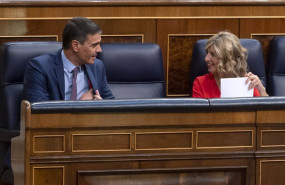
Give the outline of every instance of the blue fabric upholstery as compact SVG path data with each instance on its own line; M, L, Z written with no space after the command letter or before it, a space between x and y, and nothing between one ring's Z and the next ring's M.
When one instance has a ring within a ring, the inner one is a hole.
M10 163L10 142L11 138L16 136L19 134L20 120L20 104L22 99L23 93L23 79L26 65L29 60L34 57L38 56L42 54L55 52L62 47L61 43L57 42L9 42L2 45L0 49L0 66L1 74L0 81L1 79L0 100L0 148L6 151L0 152L0 172L1 176L0 178L0 182L9 184L13 184L13 176Z
M261 46L259 41L254 39L240 39L242 46L246 48L248 51L248 56L247 60L249 71L255 74L259 77L262 82L264 86L266 86L266 82L265 71L263 55ZM205 49L207 41L207 39L203 39L197 41L194 46L192 54L192 58L190 66L190 95L192 95L192 89L193 83L196 77L199 76L203 75L208 73L207 66L205 62L206 51Z
M111 90L116 99L133 98L161 98L165 96L165 84L164 77L163 62L160 47L156 44L143 44L133 43L131 44L102 44L102 53L98 53L98 59L102 60L105 65L107 79Z
M285 96L285 45L285 37L275 37L271 40L269 49L267 66L268 72L267 70L268 76L268 82L267 86L269 94L269 95L274 96Z

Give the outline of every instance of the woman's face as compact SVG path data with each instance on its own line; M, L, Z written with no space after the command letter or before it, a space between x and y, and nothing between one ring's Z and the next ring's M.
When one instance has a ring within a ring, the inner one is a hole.
M213 74L217 73L217 64L219 63L219 59L213 46L214 45L210 46L207 50L207 54L205 58L205 61L207 65L208 69L209 72Z

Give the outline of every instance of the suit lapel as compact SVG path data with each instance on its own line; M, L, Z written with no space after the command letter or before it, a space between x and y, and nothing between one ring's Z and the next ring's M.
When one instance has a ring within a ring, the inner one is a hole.
M98 87L96 82L97 80L96 75L94 75L89 65L85 65L86 71L89 79L93 88L94 94L96 89L97 91L98 89Z
M65 96L64 78L63 61L62 63L61 52L63 50L61 50L57 53L57 57L55 63L55 70L56 76L58 80L58 83L62 99L64 100Z

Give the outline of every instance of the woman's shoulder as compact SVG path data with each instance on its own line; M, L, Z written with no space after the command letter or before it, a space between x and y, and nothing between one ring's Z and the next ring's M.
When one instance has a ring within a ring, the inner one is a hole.
M204 81L207 80L205 81L209 80L213 80L214 78L213 74L211 73L206 74L201 76L198 76L196 79L200 81Z

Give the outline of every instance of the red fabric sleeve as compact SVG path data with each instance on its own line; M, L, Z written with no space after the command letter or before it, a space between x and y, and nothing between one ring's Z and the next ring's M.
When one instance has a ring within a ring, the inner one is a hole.
M192 97L195 98L203 98L202 88L200 83L198 79L199 78L195 78L193 85L192 92Z

